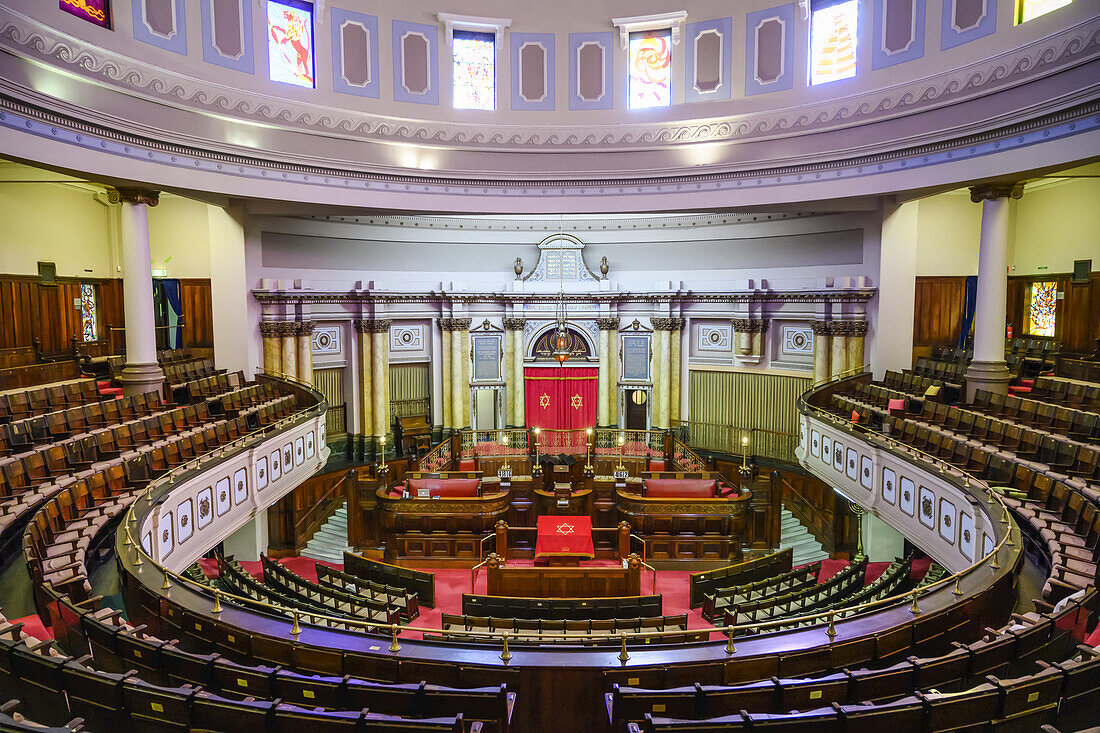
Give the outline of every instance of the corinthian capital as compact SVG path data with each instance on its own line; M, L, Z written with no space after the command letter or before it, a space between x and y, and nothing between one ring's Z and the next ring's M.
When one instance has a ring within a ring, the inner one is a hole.
M144 204L151 207L157 206L159 202L159 192L151 190L136 188L117 188L118 200L124 203L139 204ZM108 191L108 201L115 202L114 196Z
M523 330L527 321L524 318L508 317L503 318L503 326L505 330Z
M597 318L596 321L599 330L619 330L620 318Z
M262 337L267 338L280 336L280 322L268 321L261 321L259 324L259 328Z

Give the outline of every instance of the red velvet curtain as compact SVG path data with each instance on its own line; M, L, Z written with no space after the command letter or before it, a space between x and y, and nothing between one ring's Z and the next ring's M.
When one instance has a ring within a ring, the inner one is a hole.
M585 428L596 427L596 412L598 368L590 367L555 367L527 367L524 372L525 413L527 426L540 428L540 452L546 453L583 451L586 444Z

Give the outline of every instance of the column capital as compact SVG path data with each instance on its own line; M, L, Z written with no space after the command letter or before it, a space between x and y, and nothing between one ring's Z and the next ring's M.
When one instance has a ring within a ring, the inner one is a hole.
M391 321L387 318L382 320L374 320L365 322L368 324L367 328L372 333L388 333L391 326Z
M274 321L261 321L259 324L259 329L262 337L267 338L281 335L279 330L281 323Z
M297 324L297 335L302 336L311 336L315 328L315 323L312 321L302 321Z
M503 328L506 330L518 330L522 331L524 329L527 319L515 317L505 317L503 320Z
M867 333L869 325L867 321L846 321L847 334L848 336L865 337Z
M992 182L969 187L972 202L979 203L985 200L995 200L1001 198L1009 198L1018 199L1022 198L1024 187L1024 182Z
M353 325L356 332L361 333L370 333L370 325L373 321L362 319L357 319L353 321Z
M764 319L733 319L732 323L735 330L740 333L766 333L768 326L768 320Z
M159 191L139 188L124 188L108 189L107 194L109 203L119 203L144 204L151 207L157 206L159 202Z
M277 322L279 336L285 337L295 337L298 332L298 324L293 321L283 321L281 322Z
M815 335L831 335L832 331L832 322L828 321L820 321L816 320L811 322L811 327Z
M613 330L618 331L620 324L620 319L616 317L614 318L596 318L596 324L599 330L611 331Z
M670 331L679 330L683 325L683 319L668 317L670 318L651 318L651 322L652 326L655 331Z
M451 330L456 331L468 331L472 323L472 318L451 318Z

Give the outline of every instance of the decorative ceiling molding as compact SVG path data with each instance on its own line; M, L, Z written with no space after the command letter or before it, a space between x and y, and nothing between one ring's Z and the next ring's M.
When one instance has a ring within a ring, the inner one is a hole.
M692 176L680 176L570 181L499 181L389 175L301 165L211 153L104 130L5 98L0 94L0 127L106 154L188 170L277 183L302 184L353 191L481 197L485 196L525 198L535 194L557 197L590 197L689 194L760 189L820 182L837 182L884 173L905 172L1010 151L1100 130L1100 101L1094 101L1044 118L943 143L892 153L838 161L729 173L709 173Z
M0 49L53 66L81 77L107 83L127 93L179 108L199 110L288 129L320 132L339 137L513 150L631 149L688 143L777 139L886 120L972 99L1028 82L1100 57L1100 17L1094 17L1049 36L979 61L884 88L781 109L674 122L559 125L465 123L408 119L295 101L267 94L249 92L151 65L108 50L92 46L15 11L0 7ZM943 140L958 131L938 130L927 133ZM1018 120L1044 111L1029 107L1021 111ZM110 125L123 131L132 123L118 118Z
M496 49L502 48L504 31L511 26L511 19L471 16L440 12L437 18L444 28L444 37L445 43L449 48L453 43L454 30L490 33L494 35Z
M537 231L573 233L583 232L694 228L761 223L806 218L824 215L835 215L846 212L827 211L812 212L757 212L741 214L717 213L668 216L622 216L610 218L573 218L562 220L552 216L537 220L510 220L502 218L419 215L316 215L287 218L369 226L432 229L461 229L465 231Z

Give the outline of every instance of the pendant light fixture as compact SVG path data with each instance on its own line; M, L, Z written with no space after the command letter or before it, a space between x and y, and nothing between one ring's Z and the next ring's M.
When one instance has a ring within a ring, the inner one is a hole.
M571 355L570 340L567 330L567 322L566 303L564 289L564 261L563 232L563 215L559 215L559 261L558 265L559 273L559 293L556 311L557 329L553 342L554 347L553 356L560 366L564 365Z

